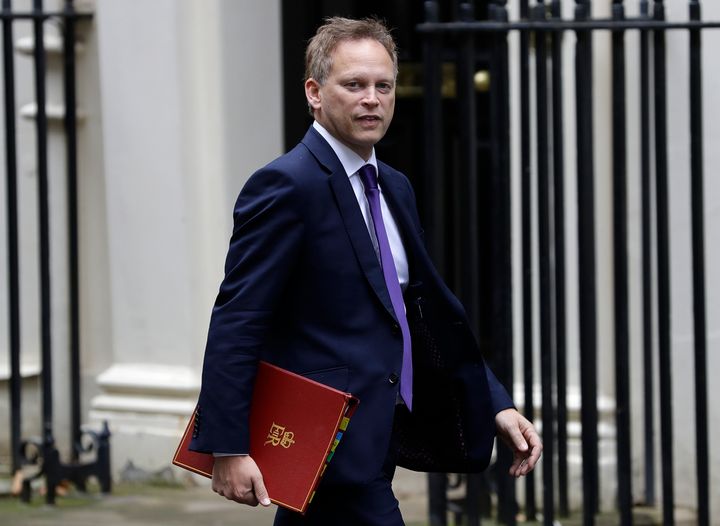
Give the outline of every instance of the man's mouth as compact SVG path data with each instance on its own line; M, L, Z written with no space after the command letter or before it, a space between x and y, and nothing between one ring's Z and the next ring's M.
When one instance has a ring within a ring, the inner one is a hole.
M357 118L360 120L366 122L371 122L380 121L381 119L379 116L375 115L364 115Z

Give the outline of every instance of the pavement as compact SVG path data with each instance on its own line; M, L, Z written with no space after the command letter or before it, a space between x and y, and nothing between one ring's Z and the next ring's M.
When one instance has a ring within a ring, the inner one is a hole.
M154 481L144 481L136 483L124 482L116 485L110 495L102 495L94 491L83 494L71 490L65 497L58 497L56 506L46 506L41 496L36 494L30 504L25 504L13 497L0 497L0 525L5 526L126 526L197 526L257 526L272 525L276 507L264 508L260 506L254 508L237 504L214 494L206 483L198 482L191 485ZM426 475L398 469L395 479L394 487L407 526L425 526L427 519L427 499L425 493Z
M71 489L66 496L58 497L56 506L46 506L38 488L29 504L22 503L18 498L9 496L5 490L10 485L0 483L0 526L226 526L259 526L272 525L275 509L274 505L269 508L243 506L215 495L210 488L207 480L199 477L179 479L164 472L162 476L148 477L138 476L139 470L126 470L127 477L124 482L115 485L111 494L103 495L93 488L87 493L80 493ZM398 468L393 485L407 526L427 526L428 505L426 491L426 475ZM661 514L656 508L635 508L633 521L636 526L653 526L662 524ZM609 510L596 517L596 526L616 526L620 523L616 510ZM694 513L679 508L676 512L676 526L689 526L697 524ZM554 520L554 526L581 526L582 516L579 509L570 517ZM526 522L522 516L518 516L518 524L539 526L540 522L530 521ZM494 520L482 519L483 526L498 525ZM450 516L448 525L453 523Z

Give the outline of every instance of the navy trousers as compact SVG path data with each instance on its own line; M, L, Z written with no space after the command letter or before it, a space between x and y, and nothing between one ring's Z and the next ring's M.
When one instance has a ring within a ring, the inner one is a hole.
M305 516L299 514L283 508L279 508L275 517L274 526L404 526L397 500L392 492L391 481L384 477L380 477L371 483L363 486L354 486L326 488L322 491L318 491Z
M404 526L404 522L392 489L392 482L396 465L396 437L393 436L381 473L372 482L362 485L334 486L325 486L321 483L304 516L284 508L279 508L275 517L274 526ZM406 410L404 406L398 406L397 410Z

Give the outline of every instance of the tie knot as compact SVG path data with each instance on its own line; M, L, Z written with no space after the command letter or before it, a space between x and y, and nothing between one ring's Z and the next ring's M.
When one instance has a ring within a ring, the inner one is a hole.
M375 168L372 164L366 164L360 168L358 172L364 187L366 191L374 190L378 189L378 181Z

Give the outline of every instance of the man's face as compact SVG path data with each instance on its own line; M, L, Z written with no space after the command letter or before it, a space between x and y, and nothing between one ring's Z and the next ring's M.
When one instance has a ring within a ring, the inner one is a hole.
M393 117L395 98L395 77L392 59L384 47L375 40L364 39L362 40L341 42L332 53L333 62L331 70L324 84L320 85L312 78L307 80L305 86L307 99L313 109L316 120L336 138L349 147L364 159L368 159L374 146L385 134Z

